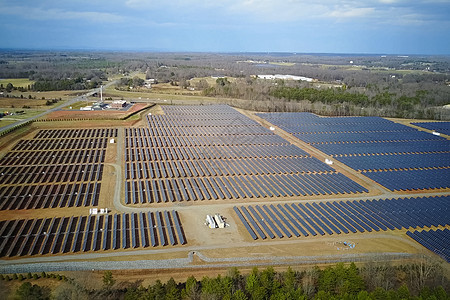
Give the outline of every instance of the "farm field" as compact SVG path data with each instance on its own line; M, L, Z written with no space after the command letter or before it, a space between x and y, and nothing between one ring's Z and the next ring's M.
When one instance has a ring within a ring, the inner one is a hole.
M15 87L21 87L25 88L29 85L33 84L35 82L26 78L9 78L7 79L0 79L0 85L7 86L9 82L10 83Z
M120 262L140 261L143 255L151 255L152 259L139 267L153 269L201 269L210 266L225 268L231 265L286 264L296 265L337 261L383 259L411 259L422 253L449 261L446 248L434 255L426 239L435 232L446 235L450 226L449 212L450 182L450 142L447 138L381 118L369 117L321 117L307 113L260 113L238 110L226 105L156 105L134 126L96 124L96 128L37 128L6 147L0 161L0 269L21 270L19 264L55 262L62 270L84 269L83 260L99 260L96 268L132 268ZM58 111L48 115L48 119L83 118L79 111ZM206 215L221 215L228 226L210 229L220 222L205 225Z

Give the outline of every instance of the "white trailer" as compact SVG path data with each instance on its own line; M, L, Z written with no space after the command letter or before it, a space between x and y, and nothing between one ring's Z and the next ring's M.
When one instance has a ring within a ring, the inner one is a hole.
M217 228L216 221L215 223L214 217L210 216L212 215L207 215L206 218L206 223L209 227L210 228Z
M225 223L223 219L220 215L221 214L215 214L214 219L216 222L218 226L218 228L225 228Z

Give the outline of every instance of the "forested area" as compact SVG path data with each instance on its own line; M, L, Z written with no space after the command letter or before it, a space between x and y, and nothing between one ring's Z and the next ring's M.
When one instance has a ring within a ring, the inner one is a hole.
M236 268L229 269L226 275L219 275L213 278L206 276L198 280L193 276L188 277L185 282L177 282L172 278L164 283L159 280L146 287L142 286L141 281L131 282L127 281L121 282L115 279L112 271L104 271L100 286L88 275L82 273L76 278L69 278L55 274L20 274L1 276L0 287L6 296L8 291L18 299L121 299L129 300L140 299L203 299L207 300L222 299L234 299L238 300L249 299L321 299L325 300L336 299L421 299L438 300L449 299L449 280L445 277L443 267L437 263L425 260L413 264L395 265L384 262L368 262L359 268L353 263L346 265L342 263L324 268L315 267L301 271L295 271L290 267L284 271L275 271L272 266L261 270L255 267L247 274L243 274ZM40 278L51 278L62 283L55 288L51 289L44 284L39 283ZM13 280L24 281L15 291L9 290L6 283ZM25 281L32 278L38 284Z
M99 86L102 81L117 75L128 76L136 72L145 73L147 79L155 79L161 83L169 83L181 89L192 88L202 91L205 96L230 99L228 103L248 109L256 109L264 111L308 111L326 115L372 115L392 117L439 119L450 119L450 110L441 108L450 103L450 56L413 56L409 57L364 55L313 55L285 53L124 53L85 52L5 51L0 53L0 78L28 78L36 82L28 88L35 91L87 89ZM263 74L286 74L314 78L313 82L286 80L265 80L254 77ZM191 79L203 77L230 78L212 85L204 80L191 84ZM123 78L122 86L140 86L136 78L130 79Z

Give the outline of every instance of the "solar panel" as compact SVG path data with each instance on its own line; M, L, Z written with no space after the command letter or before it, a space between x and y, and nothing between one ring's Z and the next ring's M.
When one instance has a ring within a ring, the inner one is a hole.
M149 212L147 213L148 221L148 226L150 234L151 242L152 247L158 246L157 245L155 235L155 226L153 220L153 213Z
M166 225L167 231L169 234L169 236L170 244L173 245L175 244L175 240L173 232L173 229L171 225L170 218L168 212L169 211L165 211L163 212Z
M113 237L113 249L115 250L120 248L120 231L119 233L120 227L120 215L116 214L114 214L114 218Z
M136 231L135 217L135 213L130 213L132 214L128 215L130 219L131 223L130 229L131 237L131 244L132 248L136 248L138 246L137 242Z
M71 231L72 230L72 226L74 226L78 220L78 218L71 216L69 222L67 226L66 232L63 243L61 251L65 254L68 250L70 246L70 242L68 246L69 237L70 238L71 238L73 234ZM28 238L24 241L23 245L24 247L26 243L29 236L26 237ZM36 222L34 222L31 228L33 228ZM30 232L31 233L33 229L31 229ZM19 251L19 253L22 253L22 251ZM75 224L74 222L75 219Z
M174 210L172 210L172 217L175 227L177 231L179 243L182 245L184 245L186 242L184 238L184 234L182 230L180 222L178 217L178 213Z
M253 218L247 210L246 207L242 206L241 209L242 211L245 215L248 221L256 231L258 234L262 239L266 239L266 236L257 224Z
M297 231L277 209L271 204L270 207L275 213L284 223L297 237L301 235L297 232ZM283 231L289 238L293 235L288 231L286 229L279 221L271 212L272 211L268 210L264 205L264 207L266 210L277 223L279 226Z
M271 239L275 238L275 236L269 228L266 223L267 220L262 217L258 215L254 208L251 206L247 206L248 210L252 213L256 220L260 224ZM242 207L242 209L244 212L245 213L244 207ZM258 227L259 229L259 226Z
M129 231L128 224L128 215L125 213L123 213L122 216L122 248L124 249L129 248L129 234L128 229Z
M79 243L79 236L80 234L83 235L83 231L82 233L81 230L84 229L85 221L86 221L86 217L80 217L78 221L78 222L73 239L72 246L72 252L76 252L78 243Z
M156 226L157 226L160 243L163 246L167 245L166 244L165 236L164 231L163 224L161 218L159 210L158 212L155 212L156 220Z
M87 218L87 223L84 235L83 245L82 246L82 250L85 252L90 250L90 240L88 240L89 235L91 234L90 229L92 220L94 222L95 222L95 218L94 216L90 216L88 217Z
M105 215L105 218L103 232L102 238L103 236L102 245L102 249L107 251L109 243L109 239L111 235L111 234L109 230L110 223L109 225L110 220L109 215Z
M101 217L99 216L96 217L95 225L93 241L92 246L92 250L95 250L93 251L99 250L97 246L98 244L98 238L100 235L100 240L102 236L102 233L100 232L100 228L103 224L103 218L99 218Z
M62 218L62 220L59 225L54 238L54 241L51 248L50 252L53 254L59 252L60 243L58 243L62 230L63 230L67 227L64 226L67 226L68 218ZM28 227L27 231L29 229ZM22 233L19 234L22 235Z

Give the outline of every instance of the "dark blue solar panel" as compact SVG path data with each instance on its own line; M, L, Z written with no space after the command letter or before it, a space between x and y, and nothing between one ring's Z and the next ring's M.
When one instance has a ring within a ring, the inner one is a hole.
M109 215L105 215L105 218L103 232L103 237L102 248L103 250L107 250L108 246L108 240L111 235L108 229L109 229L109 224L110 220Z
M306 222L307 220L319 233L324 231L320 230L322 229L317 230L316 225L311 223L309 219L310 219L303 211L299 209L299 207L294 204L293 203L290 207L286 204L285 206L288 210L291 209L290 212L293 213L294 216L298 218L297 220L314 236L318 235L317 234ZM294 212L293 210L292 212L292 208L296 211ZM300 217L296 214L298 213L301 217Z
M258 234L262 239L266 239L266 235L264 233L257 224L249 212L248 212L246 207L242 206L241 209L242 211L245 215L248 221L256 231ZM273 238L272 236L271 238Z
M152 247L156 247L157 245L155 234L155 226L153 220L153 213L149 212L147 213L148 221L148 225L151 241L151 243Z
M293 232L296 237L300 236L300 234L290 223L286 218L286 217L281 214L278 210L279 209L275 208L271 203L270 207L285 225ZM280 226L287 236L290 237L292 236L290 232L285 229L283 225L283 227ZM274 216L274 220L276 220Z
M267 224L269 224L272 228L272 230L275 226L272 223L264 213L260 216L255 210L252 206L248 206L248 208L251 212L255 218L263 228L272 240L275 236L271 230L269 228ZM261 209L257 206L256 207L261 214ZM277 235L280 236L281 234L277 229Z
M418 122L416 123L411 123L411 124L424 128L448 135L450 135L450 122Z
M129 231L128 224L128 215L125 213L123 213L122 216L122 248L125 249L129 247L129 242L128 238L129 236L128 229Z
M160 212L157 212L155 213L156 217L156 224L158 232L160 243L163 246L167 245L166 244L165 236L164 234L164 230L160 214Z
M138 246L137 242L136 229L135 218L136 214L135 213L131 213L131 215L129 215L129 217L131 221L131 225L130 229L131 235L131 244L132 248L136 248Z
M235 205L233 208L236 213L247 230L253 239L254 240L258 239L256 234L255 233L249 225L240 211Z
M164 218L166 225L167 233L168 231L169 235L170 244L173 245L175 244L175 239L173 233L173 229L170 222L170 218L167 210L162 213L164 214Z
M184 245L186 242L184 238L184 234L181 228L181 225L178 217L178 213L176 211L172 210L172 218L177 231L179 243L182 245Z
M415 231L413 232L407 231L407 235L409 236L428 249L439 255L448 262L450 262L450 232L448 229L440 230L442 229L434 230L430 230L428 231L425 230L421 231Z

